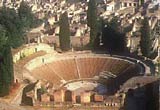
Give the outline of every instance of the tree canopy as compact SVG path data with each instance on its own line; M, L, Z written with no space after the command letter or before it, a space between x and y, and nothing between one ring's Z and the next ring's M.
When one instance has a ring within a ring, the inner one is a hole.
M18 10L18 13L23 25L23 27L27 28L27 29L31 27L32 27L33 21L34 21L33 18L34 20L34 15L32 13L31 9L27 4L25 1L22 1Z
M22 1L18 10L18 14L21 20L22 24L24 28L24 30L29 30L31 28L37 27L40 23L41 25L41 22L42 20L36 18L34 14L32 12L31 7L26 3L28 2Z
M7 36L6 38L6 31L2 25L0 25L0 51L6 43L8 38Z
M102 32L102 41L104 45L103 45L105 49L106 49L110 52L123 52L125 49L126 43L125 39L126 41L125 36L125 34L123 33L118 32L112 28L108 26L109 27L104 27L103 31Z
M0 28L0 51L1 49L0 54L0 96L8 95L9 94L9 90L10 86L13 82L14 80L13 67L13 63L11 51L11 46L10 46L8 37L6 36L6 32L4 28L1 25Z
M10 41L11 46L15 48L21 45L22 45L23 41L23 27L21 23L21 19L19 17L17 13L14 9L11 9L6 7L2 7L0 10L0 24L5 28L6 32L6 36L8 36Z
M115 17L109 22L102 21L102 28L101 32L98 33L94 44L95 45L95 49L97 50L101 50L106 51L111 53L114 52L124 52L126 48L126 37L124 32L122 32L122 31L119 26L120 26L117 21L119 20Z
M11 50L11 48L16 48L20 46L24 43L24 35L26 31L30 29L33 25L34 15L31 12L30 8L22 1L20 8L19 7L18 12L13 8L8 8L4 6L0 8L0 96L8 95L9 93L10 87L13 83L14 81L13 64L13 60Z
M90 41L91 47L94 43L95 39L97 35L97 12L96 1L94 0L90 0L88 4L87 17L87 24L90 28Z
M151 47L152 49L151 40L151 32L150 27L148 22L148 18L145 17L143 21L142 20L141 34L140 46L142 54L143 55L147 57L150 57L151 53Z
M68 16L67 12L64 12L60 17L60 21L59 22L60 26L60 30L59 37L60 47L62 51L66 51L70 49L71 48L70 39L70 29L69 25Z

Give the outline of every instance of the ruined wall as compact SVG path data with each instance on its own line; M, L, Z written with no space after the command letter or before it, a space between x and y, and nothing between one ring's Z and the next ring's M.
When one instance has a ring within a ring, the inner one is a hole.
M21 49L13 55L13 62L15 63L19 60L30 55L35 53L39 51L44 51L48 53L54 50L53 47L48 46L50 45L44 44L34 44L30 45L25 45L24 48Z

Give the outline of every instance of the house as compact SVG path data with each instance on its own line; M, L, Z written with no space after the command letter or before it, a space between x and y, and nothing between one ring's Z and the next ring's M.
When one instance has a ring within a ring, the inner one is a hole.
M110 11L113 12L119 9L120 7L120 2L118 1L112 0L114 1L110 1L106 3L106 11Z
M121 8L132 7L138 7L139 5L139 0L122 0L120 1L121 7Z
M58 89L60 90L56 90L53 94L55 104L56 103L69 102L73 101L72 100L72 91L68 90L66 89L68 88L63 87L63 88Z
M49 103L50 101L50 95L49 95L45 93L46 94L42 94L41 97L41 102L45 103Z
M90 92L83 92L81 95L81 103L88 103L93 102L93 94L94 96L93 92L89 91Z

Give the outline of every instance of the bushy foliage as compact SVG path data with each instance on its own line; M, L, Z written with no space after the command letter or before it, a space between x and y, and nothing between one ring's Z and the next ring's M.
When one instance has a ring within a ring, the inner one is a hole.
M23 28L21 20L18 15L16 11L13 9L8 8L6 7L2 7L0 10L0 24L5 28L6 32L6 36L8 36L10 41L10 45L14 48L18 47L19 46L23 43Z
M31 7L28 7L30 6L26 3L28 2L22 1L18 10L18 14L21 20L22 24L24 28L24 30L30 30L28 29L36 27L42 23L42 20L36 18L34 14L32 12Z
M13 66L13 60L11 50L11 48L16 48L20 46L24 43L24 36L25 32L34 26L36 20L30 9L28 5L22 1L20 8L18 9L18 13L15 9L4 7L0 8L0 96L4 96L8 94L9 94L10 87L13 83L14 79Z
M23 27L26 27L27 29L31 27L32 27L34 17L31 11L31 9L27 4L26 2L22 1L18 10L18 14L21 20Z
M102 30L102 35L103 49L104 47L107 51L112 52L123 52L125 49L126 43L125 34L123 33L118 32L109 26L108 27L104 27L103 32Z
M98 33L96 39L94 43L94 48L97 50L101 50L106 51L110 53L115 52L124 52L126 49L126 37L124 32L122 32L122 31L119 26L120 26L117 21L119 20L115 17L109 22L106 22L102 21L102 28L101 32ZM102 41L100 42L100 39ZM101 43L102 43L103 44L99 44Z
M8 38L6 36L6 31L2 25L0 25L0 51L6 43Z

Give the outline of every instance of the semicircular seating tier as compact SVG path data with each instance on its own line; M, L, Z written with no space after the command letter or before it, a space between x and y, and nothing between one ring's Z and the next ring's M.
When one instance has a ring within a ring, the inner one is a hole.
M43 79L47 81L51 82L55 85L60 85L66 82L77 79L94 78L95 76L99 76L102 72L104 75L106 71L111 73L113 75L111 76L117 77L119 76L128 78L132 76L132 74L137 74L140 72L140 68L135 64L129 61L117 58L107 57L84 57L77 58L79 57L73 58L75 57L67 59L62 59L56 60L51 63L43 64L43 65L32 70L31 72L34 77L38 79Z

